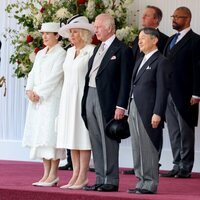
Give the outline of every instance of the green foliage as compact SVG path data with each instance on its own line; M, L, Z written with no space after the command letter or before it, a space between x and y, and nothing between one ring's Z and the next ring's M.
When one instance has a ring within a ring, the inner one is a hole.
M12 44L14 47L14 52L10 58L10 63L16 64L16 69L15 67L14 74L19 78L26 77L32 68L35 57L38 51L44 47L42 43L42 39L41 35L38 31L41 27L42 23L47 22L55 22L66 23L69 18L76 14L86 15L90 21L94 21L95 17L99 14L104 12L109 13L115 18L117 30L116 34L120 32L119 38L127 43L129 43L134 39L135 33L137 29L133 28L125 29L128 25L127 20L127 12L128 8L133 2L133 0L66 0L31 0L25 1L21 0L17 0L17 2L13 4L9 4L5 10L10 17L14 18L19 26L19 31L11 29L7 30L6 38L11 38ZM62 45L65 46L69 43L66 39L62 41Z

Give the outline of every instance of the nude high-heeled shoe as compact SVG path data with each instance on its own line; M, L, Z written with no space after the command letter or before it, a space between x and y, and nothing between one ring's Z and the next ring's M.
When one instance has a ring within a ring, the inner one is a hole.
M37 182L32 183L33 186L39 186L42 182L39 181Z
M73 185L72 183L69 183L60 187L62 189L67 189Z
M87 181L85 181L81 184L77 185L73 185L69 187L68 188L68 189L72 189L77 190L81 189L88 184L88 179L85 180Z
M57 185L59 181L59 178L58 177L51 182L38 182L38 185L36 186L47 187L57 186Z

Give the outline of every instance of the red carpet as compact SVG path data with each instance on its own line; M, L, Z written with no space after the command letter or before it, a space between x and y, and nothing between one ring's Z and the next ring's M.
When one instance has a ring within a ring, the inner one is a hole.
M0 161L0 200L200 200L200 173L194 173L190 179L160 178L160 182L159 186L158 193L154 195L129 194L126 192L128 188L133 188L135 181L135 176L131 175L120 175L120 183L119 192L111 192L107 193L101 192L88 192L80 190L62 190L58 187L35 187L31 185L31 183L37 181L40 177L42 173L42 164L40 163L27 162L9 161ZM70 177L72 172L70 171L59 171L59 175L60 179L59 185L66 184ZM89 184L93 184L95 179L95 175L93 172L89 172Z

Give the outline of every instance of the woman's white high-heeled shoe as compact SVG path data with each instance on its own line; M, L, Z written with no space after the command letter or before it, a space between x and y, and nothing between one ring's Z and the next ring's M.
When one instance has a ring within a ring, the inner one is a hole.
M34 186L38 186L43 182L35 182L31 184Z
M60 187L62 189L67 189L73 185L74 184L67 184Z
M88 179L81 184L77 185L73 185L67 188L77 190L81 189L88 184Z
M58 183L59 182L59 178L58 177L51 182L38 182L38 185L37 186L45 187L49 187L56 186Z

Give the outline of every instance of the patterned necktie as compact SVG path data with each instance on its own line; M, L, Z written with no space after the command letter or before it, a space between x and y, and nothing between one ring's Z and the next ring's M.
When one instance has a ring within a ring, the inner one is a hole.
M170 49L172 49L174 45L175 45L178 38L180 34L181 33L176 33L170 44Z
M102 43L100 46L98 51L100 55L105 49L105 43Z

